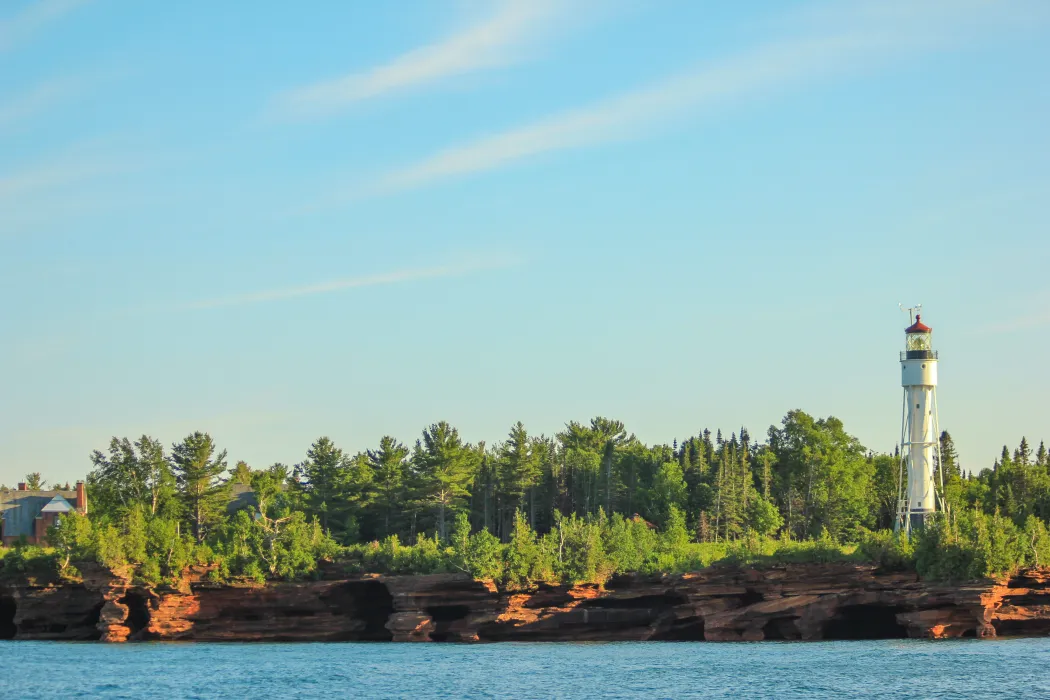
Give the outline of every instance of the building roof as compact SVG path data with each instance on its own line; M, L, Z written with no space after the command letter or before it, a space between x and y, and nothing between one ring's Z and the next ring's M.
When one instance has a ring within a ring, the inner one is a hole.
M61 494L56 494L53 499L49 502L41 509L40 513L65 513L74 510L74 506L67 501Z
M19 537L23 535L30 537L35 536L35 518L43 513L62 513L75 511L76 490L8 490L0 492L0 518L3 524L3 536ZM258 503L254 492L249 485L232 484L230 490L230 500L227 506L227 512L231 514L243 508L257 508Z
M70 500L75 501L76 497L76 491L39 490L11 491L0 491L0 516L3 522L3 535L18 537L24 535L31 538L35 533L35 519L58 495L69 505Z
M915 322L904 331L907 333L927 333L933 330L929 327L921 322L921 315L916 315Z
M246 508L250 508L254 509L258 507L258 502L255 494L250 485L240 484L231 484L229 493L230 501L227 505L227 513L231 515L237 511Z

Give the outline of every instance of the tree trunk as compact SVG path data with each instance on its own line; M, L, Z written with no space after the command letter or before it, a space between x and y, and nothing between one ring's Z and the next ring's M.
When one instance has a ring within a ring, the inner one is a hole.
M606 514L611 513L611 468L612 460L607 458L606 471Z
M445 504L443 499L439 504L439 537L442 542L446 542L445 513Z

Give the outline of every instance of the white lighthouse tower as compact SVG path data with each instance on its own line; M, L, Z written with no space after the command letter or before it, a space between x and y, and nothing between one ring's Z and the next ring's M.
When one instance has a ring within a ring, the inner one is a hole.
M906 329L906 349L900 353L904 406L903 404L898 515L894 530L908 532L914 528L921 527L926 517L938 510L944 510L943 493L943 476L940 472L940 436L936 394L938 379L938 354L932 347L932 329L921 321L921 305L907 309L914 316L912 324Z

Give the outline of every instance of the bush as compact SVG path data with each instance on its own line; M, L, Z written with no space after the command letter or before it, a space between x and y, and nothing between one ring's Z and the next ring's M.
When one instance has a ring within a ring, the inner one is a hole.
M654 569L658 545L657 535L644 520L624 517L617 513L609 518L603 531L603 546L613 572L620 574L634 572L650 571Z
M783 525L783 519L776 505L762 498L755 498L748 504L747 513L747 522L750 529L761 537L770 536L780 529Z
M22 544L18 544L13 548L2 551L0 574L4 578L35 581L41 583L55 581L62 572L59 555L54 549Z
M857 550L860 556L884 569L891 571L900 571L911 570L915 568L915 559L914 548L908 538L904 536L898 536L888 530L874 532L868 531L863 534Z
M1033 515L1029 515L1025 523L1023 538L1025 549L1025 564L1036 567L1050 565L1050 535L1045 524L1040 519Z
M119 530L112 524L107 523L95 528L95 550L98 563L112 570L123 567L126 563L124 540Z
M426 574L443 573L449 571L449 554L441 544L436 534L432 538L425 535L419 535L415 546L403 549L403 560L401 567L404 573Z
M566 518L556 514L554 529L549 533L557 547L557 557L555 567L555 572L560 580L567 583L602 582L612 573L610 562L606 559L601 534L601 529L594 518L581 519L574 514Z
M536 582L544 580L548 573L550 567L545 565L543 554L536 535L521 512L517 510L509 544L506 545L503 570L503 581L505 586L512 589L523 589Z
M1047 554L1049 543L1044 539L1045 533L1034 523L1023 532L1010 520L997 512L989 516L977 510L959 512L954 521L941 514L929 518L923 528L914 532L916 569L924 579L942 581L959 581L1007 575Z

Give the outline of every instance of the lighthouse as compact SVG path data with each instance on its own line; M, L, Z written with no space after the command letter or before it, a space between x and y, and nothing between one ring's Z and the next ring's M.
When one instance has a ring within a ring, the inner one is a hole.
M917 306L907 310L915 314L912 324L905 330L905 350L900 353L903 399L901 449L899 471L899 504L895 530L907 532L922 526L927 516L945 507L941 498L943 491L943 476L940 472L939 422L937 412L938 355L932 346L932 328L923 323Z

